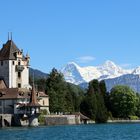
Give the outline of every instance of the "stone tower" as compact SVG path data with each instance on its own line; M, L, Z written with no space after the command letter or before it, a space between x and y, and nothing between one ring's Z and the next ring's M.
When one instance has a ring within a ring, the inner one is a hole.
M5 43L7 44L3 44L2 50L1 48L0 51L0 78L3 79L4 79L5 83L6 84L8 88L29 88L29 61L30 59L28 55L24 56L23 51L18 48L13 41L12 38Z

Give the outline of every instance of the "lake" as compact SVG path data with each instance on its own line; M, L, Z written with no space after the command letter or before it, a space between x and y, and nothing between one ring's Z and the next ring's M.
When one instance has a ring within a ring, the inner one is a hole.
M101 124L83 125L79 125L59 126L48 126L32 128L26 127L20 127L4 128L0 129L0 140L139 140L140 138L140 124L132 123L128 123L130 124Z

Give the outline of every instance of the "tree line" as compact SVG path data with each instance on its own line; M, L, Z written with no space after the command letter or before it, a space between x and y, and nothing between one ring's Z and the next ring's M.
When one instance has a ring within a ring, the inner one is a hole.
M71 114L74 112L80 112L91 119L94 120L98 123L103 123L107 121L109 119L117 118L130 119L138 119L140 116L140 95L132 90L130 87L126 86L119 85L112 88L110 92L107 92L106 86L104 81L92 80L89 84L88 89L85 90L80 88L79 86L69 83L66 82L62 73L58 72L55 68L53 68L47 79L39 79L35 80L35 84L37 85L38 90L44 90L47 95L48 93L49 97L49 108L51 113L67 113Z

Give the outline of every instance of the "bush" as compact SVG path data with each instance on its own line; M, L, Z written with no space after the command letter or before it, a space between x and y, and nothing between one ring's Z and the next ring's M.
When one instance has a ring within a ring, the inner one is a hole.
M140 118L137 116L129 116L130 120L138 120Z
M38 120L41 125L44 125L45 123L45 115L49 114L48 113L47 110L41 110L41 113L39 117L38 116Z

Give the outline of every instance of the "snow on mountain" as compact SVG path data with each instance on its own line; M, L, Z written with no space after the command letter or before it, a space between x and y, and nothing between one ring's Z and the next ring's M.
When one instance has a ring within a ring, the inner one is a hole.
M83 83L88 82L94 79L102 80L103 79L113 78L118 77L125 74L129 74L130 72L130 70L125 70L120 67L113 62L108 60L109 61L106 61L103 65L99 66L93 66L81 67L75 63L73 62L68 63L65 67L62 68L61 72L63 73L66 80L66 81L77 85Z
M116 85L127 85L134 89L136 91L140 93L140 67L138 67L134 69L124 69L117 65L113 62L108 60L103 65L97 66L93 66L81 67L75 63L73 62L67 64L61 71L63 73L66 80L66 81L80 86L85 88L88 86L88 82L94 79L102 80L106 80L105 81L107 87L108 92L109 91Z
M140 66L138 67L137 68L133 70L132 74L140 75Z
M72 62L69 63L64 67L61 69L61 73L62 72L64 76L66 81L72 83L76 84L77 85L81 83L87 82L83 79L83 78L80 73L81 69L81 67L79 67L76 63Z

